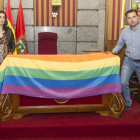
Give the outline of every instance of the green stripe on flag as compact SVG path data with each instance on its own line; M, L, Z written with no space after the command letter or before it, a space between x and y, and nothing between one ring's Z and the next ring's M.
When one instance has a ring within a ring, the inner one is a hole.
M117 64L116 66L113 66L101 68L97 69L81 71L50 71L46 70L34 69L19 67L7 66L5 75L19 76L35 78L45 79L60 80L70 80L87 79L97 77L109 75L115 74L119 74L120 70L120 68ZM4 75L3 74L5 71L5 70L1 72L0 71L0 75ZM0 78L0 81L2 81L2 78Z

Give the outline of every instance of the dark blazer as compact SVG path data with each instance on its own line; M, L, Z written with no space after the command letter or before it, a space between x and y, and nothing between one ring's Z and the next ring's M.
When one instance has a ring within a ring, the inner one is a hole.
M13 53L15 49L15 45L14 36L12 30L9 28L7 28L4 34L4 36L6 39L7 46L8 48L8 52L9 52Z

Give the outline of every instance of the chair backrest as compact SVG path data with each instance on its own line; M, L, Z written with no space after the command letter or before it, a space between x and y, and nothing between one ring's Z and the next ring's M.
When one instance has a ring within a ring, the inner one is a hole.
M57 34L52 32L42 32L38 33L38 54L57 54Z

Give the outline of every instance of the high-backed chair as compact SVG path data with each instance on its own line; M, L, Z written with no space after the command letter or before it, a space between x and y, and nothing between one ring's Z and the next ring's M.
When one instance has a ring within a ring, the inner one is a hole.
M38 33L38 54L57 54L57 34L52 32L42 32Z

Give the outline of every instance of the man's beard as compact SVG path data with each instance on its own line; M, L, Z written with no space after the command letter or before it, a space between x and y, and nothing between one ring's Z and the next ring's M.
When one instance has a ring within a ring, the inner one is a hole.
M138 25L138 21L136 24L132 25L129 26L131 27L136 27Z

